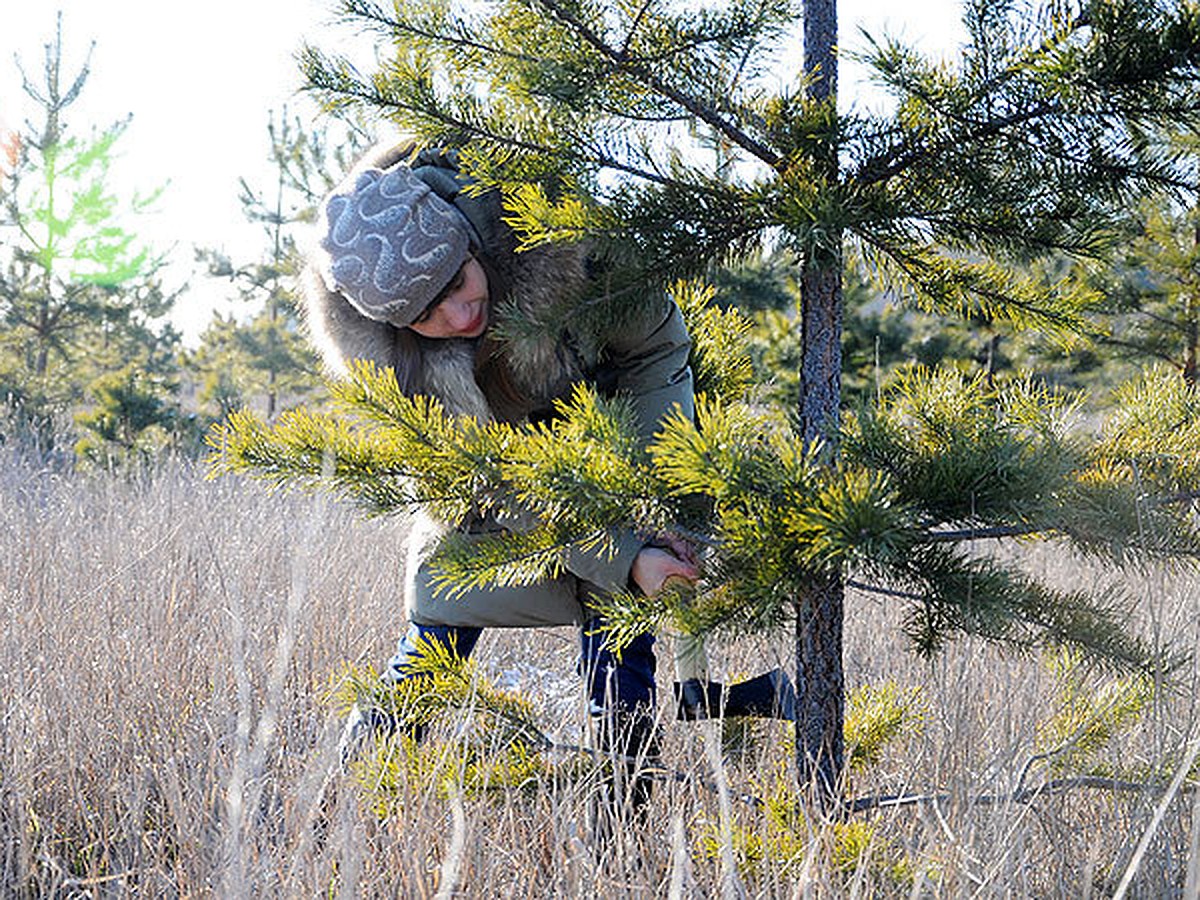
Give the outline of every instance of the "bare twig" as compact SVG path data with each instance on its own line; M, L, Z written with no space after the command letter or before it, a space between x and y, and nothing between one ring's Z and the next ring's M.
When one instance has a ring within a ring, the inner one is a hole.
M976 795L966 799L973 806L995 806L1013 803L1026 804L1042 798L1064 794L1077 789L1105 790L1117 793L1147 793L1155 788L1154 783L1136 782L1107 776L1081 775L1048 780L1042 784L1009 792ZM874 794L848 799L844 807L847 812L859 812L944 803L955 798L950 792L929 792L916 794ZM644 774L664 780L694 784L714 794L721 790L716 783L686 772L662 767L644 769ZM634 757L613 755L580 745L548 741L545 749L585 755L597 761L611 760L628 763L645 762ZM758 809L766 805L760 797L746 792L731 792L730 797ZM1174 793L1193 793L1197 788L1193 785L1182 785Z
M874 585L854 579L846 579L844 583L846 587L862 591L895 598L917 601L925 600L924 596L916 593L886 588Z
M451 782L450 791L450 800L452 815L452 826L450 838L440 870L440 881L435 900L448 900L454 896L459 885L465 852L467 830L465 808L463 803L460 789Z
M928 543L942 543L1010 537L1025 536L1049 530L1044 526L1035 526L1026 524L985 527L974 527L962 529L939 531L929 531L924 537Z

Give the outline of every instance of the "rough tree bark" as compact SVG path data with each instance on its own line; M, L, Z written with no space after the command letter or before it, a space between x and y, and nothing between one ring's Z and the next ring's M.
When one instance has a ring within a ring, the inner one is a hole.
M844 679L842 661L843 586L840 576L815 576L799 599L796 631L798 714L796 725L798 781L802 787L813 786L820 801L831 809L838 804L844 760ZM820 248L811 241L801 261L801 420L805 442L833 437L838 420L841 386L842 280L841 233L827 235ZM836 0L805 0L803 9L805 90L810 101L836 103L836 64L837 20ZM819 162L830 185L835 182L838 169L836 144L831 141Z
M1185 338L1186 342L1183 375L1189 385L1197 384L1198 366L1198 349L1200 349L1200 329L1197 322L1197 315L1200 298L1196 296L1197 278L1188 277L1189 289L1185 302L1186 329ZM1193 231L1193 247L1200 250L1200 222Z

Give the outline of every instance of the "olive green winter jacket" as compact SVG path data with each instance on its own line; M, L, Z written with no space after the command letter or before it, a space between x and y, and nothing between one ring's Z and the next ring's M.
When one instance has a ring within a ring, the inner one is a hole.
M596 271L583 245L552 245L516 253L514 235L502 221L499 198L493 193L465 193L467 182L455 169L453 156L399 145L376 148L347 177L352 180L363 168L406 164L470 221L489 260L504 285L508 308L535 321L560 324L529 338L508 340L500 347L522 400L517 417L544 415L580 381L592 384L602 395L626 397L635 411L641 439L648 442L664 416L677 409L690 416L693 412L692 376L688 364L690 341L679 309L658 287L615 301L604 294L609 281ZM512 421L514 409L496 410L476 381L478 339L430 340L399 332L392 324L365 318L342 296L329 290L312 268L305 276L304 309L308 332L331 373L343 376L351 359L364 359L413 374L421 392L436 397L448 412ZM525 591L523 596L481 591L450 601L434 599L424 563L435 540L446 529L416 524L410 539L406 605L412 619L426 624L497 625L565 624L586 615L586 596L627 586L631 562L645 542L632 532L613 536L615 554L572 552L566 567L582 584L578 590Z

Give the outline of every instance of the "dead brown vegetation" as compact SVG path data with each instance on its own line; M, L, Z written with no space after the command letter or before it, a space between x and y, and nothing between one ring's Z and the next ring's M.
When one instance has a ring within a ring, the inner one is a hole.
M773 811L715 794L704 726L667 724L666 760L686 778L665 781L656 793L646 829L628 828L600 855L583 824L587 782L550 775L522 790L459 799L440 784L406 783L388 815L378 815L360 785L332 772L340 720L328 697L345 665L382 662L401 628L402 524L362 520L350 509L318 498L272 495L231 478L210 482L182 465L136 481L56 474L7 459L0 471L0 866L0 893L12 896L847 896L1109 896L1131 870L1130 896L1173 896L1195 888L1200 850L1191 792L1179 792L1137 856L1172 768L1196 734L1196 665L1190 662L1172 691L1163 691L1138 726L1101 751L1095 764L1156 779L1145 793L1082 789L1029 802L976 803L974 797L1013 790L1023 771L1034 784L1049 773L1038 761L1038 726L1055 713L1055 679L1037 660L1005 658L974 642L961 642L931 664L919 662L904 645L888 602L853 594L846 625L849 684L920 686L928 703L924 729L895 744L850 786L854 794L939 791L938 802L857 814L846 824L789 818L777 791L790 782L785 730L766 726L726 754L721 774L732 790L778 800ZM489 632L478 650L485 674L536 699L546 729L566 742L579 740L583 719L574 673L575 636L569 630ZM1146 629L1188 650L1197 646L1196 578L1159 572L1138 576ZM726 649L718 667L736 675L775 664L780 654L766 641L746 640ZM1093 577L1059 550L1029 551L1031 562L1066 580Z

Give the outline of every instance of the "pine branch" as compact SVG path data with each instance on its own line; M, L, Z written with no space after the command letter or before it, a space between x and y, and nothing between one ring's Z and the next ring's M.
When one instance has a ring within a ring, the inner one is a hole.
M399 33L448 47L454 50L467 50L479 52L491 57L534 64L542 64L546 62L545 58L472 39L467 32L461 28L455 33L438 32L412 24L411 20L399 18L385 14L380 6L368 0L342 0L343 17L361 19L367 21L386 34Z
M1038 786L1006 792L977 794L963 798L947 792L874 794L848 798L843 809L852 813L903 808L913 806L949 804L961 799L974 806L1003 806L1015 803L1027 804L1043 798L1061 795L1080 789L1104 790L1120 793L1150 793L1161 787L1158 783L1136 782L1107 776L1081 775L1048 780ZM644 764L645 760L634 757L616 755L575 744L550 740L544 749L581 754L602 762L614 761L629 764ZM642 766L638 774L651 778L668 779L678 783L694 784L710 792L717 792L717 785L690 772ZM760 809L767 805L762 798L750 792L735 792L730 795L741 803ZM1180 793L1191 794L1200 789L1200 785L1185 784Z
M676 188L688 192L705 193L704 187L664 176L657 172L625 162L611 155L592 148L583 151L566 146L554 146L538 143L510 134L506 134L453 115L443 109L402 102L393 95L383 93L376 87L336 75L323 66L325 61L306 56L302 61L308 80L306 89L362 100L374 106L384 109L403 110L429 118L456 133L484 140L499 146L540 156L555 157L572 162L623 173L649 183Z
M982 211L975 200L966 197L960 205L943 205L936 209L914 207L907 211L904 218L934 227L941 243L960 248L966 254L973 252L981 237L988 239L998 248L1015 245L1039 255L1061 252L1072 256L1097 258L1112 239L1107 231L1097 226L1089 226L1087 231L1078 231L1078 217L1072 209L1056 212L1043 210L1038 213L1036 225L1057 226L1050 234L1044 228L1030 229L1014 237L1010 222L1003 219L991 221L981 218ZM1047 187L1045 193L1040 195L1036 191L1025 194L1023 199L1033 208L1043 198L1052 201L1062 200L1058 187ZM850 230L856 234L863 230L862 226L851 225ZM902 223L890 222L887 227L896 228ZM910 239L917 240L919 235L909 232Z
M1157 314L1151 310L1143 308L1140 308L1135 311L1140 316L1179 333L1186 334L1192 323L1186 319L1182 321L1175 320L1162 315Z
M957 543L968 541L1009 537L1027 536L1045 532L1045 527L1028 524L985 527L974 527L965 529L925 532L920 539L924 542L935 543Z
M659 63L679 57L687 58L694 55L694 51L709 44L720 44L739 38L749 38L758 36L765 22L772 3L768 0L764 0L759 7L758 13L741 28L730 27L723 31L703 32L693 39L683 41L673 44L660 55L639 55L639 59L648 63ZM749 44L742 57L744 66L754 51L754 46ZM643 11L654 4L648 2L644 5ZM628 54L628 41L623 51ZM735 68L740 71L741 65Z
M1007 290L998 273L965 261L938 256L930 248L904 247L886 242L873 235L856 232L857 236L881 256L895 265L897 271L912 285L919 297L929 298L943 308L952 307L961 314L967 307L966 299L973 297L981 312L989 317L1006 319L1015 325L1030 327L1034 324L1049 331L1060 341L1071 342L1081 333L1087 333L1092 326L1074 310L1061 311L1020 296L1013 290ZM1026 283L1013 286L1033 290L1040 290L1036 284Z
M959 121L976 129L949 135L939 143L923 146L902 145L881 156L869 159L860 164L849 177L854 181L867 186L876 184L896 176L920 161L937 157L950 149L960 150L965 146L976 144L1015 127L1064 111L1058 102L1046 102L1030 109L1012 113L1007 116L973 123L963 117Z
M883 596L919 602L924 599L924 595L912 592L897 590L867 583L856 579L848 578L843 581L846 587Z
M862 162L855 176L869 184L888 179L926 159L935 159L961 147L976 146L1004 133L1026 144L1036 156L1048 153L1053 158L1121 178L1134 176L1165 187L1185 187L1190 183L1166 174L1157 174L1133 163L1110 163L1090 157L1083 159L1058 152L1054 146L1033 139L1037 122L1069 113L1076 119L1091 120L1104 127L1115 119L1158 122L1194 116L1200 105L1194 99L1189 102L1140 103L1146 93L1140 81L1132 91L1117 83L1096 85L1080 92L1080 100L1102 99L1069 111L1061 97L997 117L992 115L992 101L1006 84L1025 74L1037 77L1041 60L1053 63L1052 54L1067 43L1073 32L1091 22L1082 16L1065 29L1059 29L1035 47L1025 49L996 74L969 85L968 95L957 95L955 106L941 101L953 96L944 90L940 98L914 78L900 79L903 56L898 44L888 48L892 61L876 43L876 55L864 58L887 75L893 76L891 85L961 128L930 144L923 134L911 137ZM1183 77L1179 61L1154 60L1177 80ZM963 110L975 109L982 100L988 102L982 119Z
M564 570L566 554L573 545L603 539L603 535L581 535L556 523L547 523L524 532L480 535L448 535L430 559L435 592L454 599L479 588L526 586L559 577Z
M782 161L778 155L717 114L713 109L701 103L694 97L676 89L655 75L650 69L631 58L621 50L612 47L563 5L555 0L535 0L538 4L548 9L554 16L568 25L583 39L603 56L611 60L618 69L631 75L638 81L663 96L669 99L772 168L777 168Z
M1182 373L1185 367L1168 352L1160 350L1132 341L1112 337L1105 335L1097 338L1098 343L1128 350L1140 355L1147 355L1169 365L1175 370Z
M1200 491L1183 491L1172 494L1156 498L1154 502L1160 505L1171 505L1187 503L1194 503L1200 500Z

